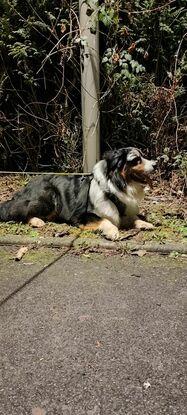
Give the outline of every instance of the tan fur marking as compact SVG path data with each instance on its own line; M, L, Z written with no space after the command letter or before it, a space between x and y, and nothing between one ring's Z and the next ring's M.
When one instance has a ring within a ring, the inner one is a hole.
M143 183L145 184L147 183L152 189L152 181L148 174L144 171L144 164L142 163L135 166L129 168L128 173L127 171L126 176L127 182L129 182L132 180L138 180Z
M105 237L110 240L117 240L119 237L119 232L118 228L114 225L107 219L102 219L95 222L91 222L85 225L81 225L80 227L82 230L97 231L97 230L102 232Z
M127 176L127 172L126 168L123 168L120 172L121 176L126 180Z
M136 165L131 167L131 171L132 170L138 173L144 173L144 164L142 163L140 163Z
M89 231L93 231L93 232L99 229L99 228L101 224L102 220L98 220L98 221L89 222L85 225L80 225L80 228L84 231L88 230Z

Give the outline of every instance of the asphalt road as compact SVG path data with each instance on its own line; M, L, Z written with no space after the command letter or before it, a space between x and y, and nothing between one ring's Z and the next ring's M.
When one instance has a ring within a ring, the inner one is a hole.
M0 306L0 312L0 415L6 415L138 415L181 415L186 414L185 391L184 341L185 278L187 274L187 260L181 257L176 259L157 256L146 256L142 258L116 255L111 256L91 254L78 256L67 253L53 265L42 272L19 291L19 286L23 277L25 281L41 269L41 263L26 258L19 263L11 263L9 256L1 262L1 285L6 295L16 288L17 292Z

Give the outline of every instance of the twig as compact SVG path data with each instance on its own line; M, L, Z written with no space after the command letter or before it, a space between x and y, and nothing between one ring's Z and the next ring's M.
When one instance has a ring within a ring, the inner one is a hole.
M51 50L44 59L43 58L42 64L38 70L36 74L38 74L43 68L46 62L50 57L51 56L53 51L58 47L62 40L66 37L71 33L77 32L77 28L76 30L71 31L73 32L70 31L63 35L57 42L53 47Z
M162 122L156 135L155 140L157 140L159 136L161 130L165 122L171 111L172 107L172 103L170 100L170 105L169 109L166 114Z
M179 125L178 114L177 107L175 98L174 93L176 85L177 66L178 64L179 55L184 38L187 36L187 31L183 36L179 44L175 57L175 62L173 78L173 97L175 112L176 127L175 136L176 145L177 151L179 151L178 142L178 132L180 124Z
M176 0L170 0L169 2L164 5L156 7L157 8L151 9L146 9L139 11L131 11L133 12L126 10L125 11L129 13L128 14L132 15L130 14L139 14L150 13L159 11L167 7L176 2Z

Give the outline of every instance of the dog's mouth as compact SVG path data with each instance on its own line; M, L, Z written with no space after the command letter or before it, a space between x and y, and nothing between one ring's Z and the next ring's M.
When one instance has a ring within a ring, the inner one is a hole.
M126 164L121 172L122 177L127 181L127 183L134 181L142 185L143 186L150 185L148 186L152 187L152 177L151 173L153 173L156 165L156 162L153 160L148 160L142 157L137 157L131 161L127 164Z
M149 172L147 172L140 168L139 169L133 168L126 169L126 168L121 171L121 174L124 180L128 183L132 182L133 181L138 183L143 186L149 185L152 189L152 180L151 173Z
M133 181L137 182L143 186L149 185L152 189L153 184L152 183L152 177L146 172L141 172L131 171L128 176L127 179L128 182Z

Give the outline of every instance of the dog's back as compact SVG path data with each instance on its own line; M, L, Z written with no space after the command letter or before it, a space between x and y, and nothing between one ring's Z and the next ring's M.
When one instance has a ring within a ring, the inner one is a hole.
M33 180L26 185L27 186L13 195L12 199L0 204L0 221L17 221L26 222L33 217L37 217L46 220L55 220L75 223L84 213L86 209L90 180L90 176L78 176L44 175Z

